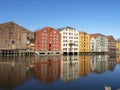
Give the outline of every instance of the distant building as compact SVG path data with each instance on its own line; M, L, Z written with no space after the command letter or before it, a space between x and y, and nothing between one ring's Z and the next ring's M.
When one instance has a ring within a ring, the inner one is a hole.
M30 44L34 44L34 33L28 30L23 27L20 26L13 22L9 22L1 24L0 25L0 49L25 49L30 48Z
M120 39L119 39L117 40L116 41L116 53L120 53Z
M60 32L53 28L49 27L44 27L46 28L43 28L35 32L36 40L35 39L36 45L36 53L41 54L60 54L61 50L61 36Z
M90 40L90 48L91 50L89 51L94 52L108 52L108 41L107 37L98 33L96 34L90 34L91 39Z
M79 52L90 52L90 35L85 32L79 32Z
M66 27L58 29L60 31L61 35L61 53L64 54L78 54L79 52L79 33L75 28L69 27Z
M109 53L115 53L116 51L116 41L113 36L106 36L108 39L108 45Z

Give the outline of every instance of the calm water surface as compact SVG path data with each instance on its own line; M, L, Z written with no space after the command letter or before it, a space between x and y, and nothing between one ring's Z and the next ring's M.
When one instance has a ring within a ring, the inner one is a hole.
M104 87L107 86L111 86L112 90L117 90L115 89L120 88L120 55L80 55L76 56L23 56L25 57L17 56L12 56L0 57L0 90L104 90Z

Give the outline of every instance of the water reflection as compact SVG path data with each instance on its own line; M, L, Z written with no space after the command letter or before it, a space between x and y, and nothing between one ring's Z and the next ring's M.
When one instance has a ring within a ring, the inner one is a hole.
M95 55L91 56L91 71L96 73L100 73L104 72L108 70L108 55Z
M101 73L105 72L109 70L113 70L116 63L116 56L114 55L92 55L91 58L91 71L97 73Z
M116 55L112 54L114 55L109 55L108 64L108 70L113 71L115 67L115 66L117 63Z
M116 55L116 62L120 64L120 55Z
M60 61L61 61L60 57L55 57L57 56L53 57L49 57L45 56L47 57L36 57L36 61L35 72L36 79L46 83L54 82L53 81L60 77Z
M78 60L79 56L62 56L61 59L62 57L61 64L61 79L65 81L65 82L69 82L75 80L79 77L79 65Z
M32 56L22 57L18 56L12 57L0 57L0 88L4 88L6 90L11 90L19 86L32 78L34 78L38 81L42 82L43 83L51 83L57 80L61 80L65 82L66 83L72 82L80 78L83 78L90 75L90 73L99 74L103 73L107 73L107 71L114 71L116 67L116 64L120 64L120 55L76 55L74 56ZM102 83L104 83L103 81Z
M90 55L83 55L79 56L79 75L81 76L85 76L89 74L90 72Z
M33 76L34 76L33 72L35 71L33 69L32 71L28 65L28 63L33 59L35 58L33 57L29 57L31 58L25 57L0 57L0 85L1 87L6 89L7 90L13 90L11 89L15 87L20 84L21 84L25 81L29 79ZM27 62L28 60L29 62Z

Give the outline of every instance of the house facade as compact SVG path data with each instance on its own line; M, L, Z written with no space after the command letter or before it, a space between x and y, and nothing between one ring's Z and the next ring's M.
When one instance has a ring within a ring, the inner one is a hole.
M115 53L116 51L116 41L113 36L106 36L108 39L108 45L109 53Z
M79 32L79 52L90 52L90 35L85 32Z
M61 35L61 53L64 54L78 54L79 52L79 33L75 28L69 27L63 27L65 28L57 29L60 31Z
M91 50L89 51L94 52L102 52L100 53L104 52L108 52L108 40L106 36L99 34L91 34L90 37L91 35L90 44Z
M117 39L116 42L116 53L120 53L120 39Z
M60 32L53 28L49 27L44 27L46 28L43 28L35 32L36 40L35 38L36 46L36 53L39 54L60 54L61 50L61 36Z
M34 33L29 30L24 28L25 27L20 26L13 22L8 22L6 23L0 24L0 48L3 49L28 49L30 44L32 43L33 45L34 41Z
M96 38L92 36L91 35L90 42L90 52L96 52L97 51L96 48L97 50L96 45Z

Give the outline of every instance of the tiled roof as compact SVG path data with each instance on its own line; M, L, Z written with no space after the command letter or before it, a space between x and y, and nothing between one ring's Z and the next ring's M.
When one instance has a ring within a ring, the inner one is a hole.
M58 30L52 27L47 26L45 27L44 27L40 29L39 29L35 32L38 32L44 30L50 30L48 31L54 30L60 32Z
M115 41L114 37L110 35L111 36L106 36L108 39L109 40Z
M96 37L100 36L102 35L99 33L95 33L97 34L90 34L90 37L98 38Z

